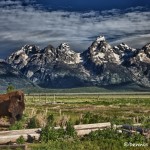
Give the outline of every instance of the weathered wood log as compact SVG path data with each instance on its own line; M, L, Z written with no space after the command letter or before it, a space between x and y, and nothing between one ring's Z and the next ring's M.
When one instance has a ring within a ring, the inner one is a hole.
M15 143L19 137L20 139L21 135L23 137L25 141L29 141L27 140L32 138L34 140L39 140L40 134L38 133L32 133L30 134L23 134L13 135L1 136L0 139L0 144Z
M39 140L41 129L39 128L35 129L31 129L19 130L3 131L0 132L0 144L6 144L10 142L15 143L17 139L21 136L23 136L24 140L27 141L30 139L31 141L31 139L35 140Z
M87 135L93 131L96 131L100 129L96 128L98 129L94 128L96 129L88 129L82 130L84 129L80 130L77 130L77 134L78 136L82 136ZM101 128L100 130L102 130Z
M124 126L122 125L113 125L114 130L115 129L118 128L122 128ZM140 123L136 124L131 125L133 126L142 126L142 124Z
M90 129L97 129L106 128L110 128L111 127L111 123L109 122L105 123L102 123L90 124L76 125L73 127L77 130L81 130Z
M106 129L107 128L111 128L111 123L109 122L105 123L101 123L93 124L79 125L75 125L74 127L76 131L78 136L83 136L88 134L93 131Z
M0 133L0 138L2 136L13 135L24 134L35 133L39 133L41 130L41 128L36 128L34 129L30 129L16 130L2 131Z

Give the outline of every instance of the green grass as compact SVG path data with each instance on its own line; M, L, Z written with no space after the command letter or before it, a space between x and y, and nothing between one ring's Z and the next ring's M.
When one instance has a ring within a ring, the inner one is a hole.
M30 148L34 150L74 150L79 150L77 149L84 150L124 150L149 150L149 147L150 145L146 147L128 147L124 146L124 143L130 143L128 142L135 143L143 143L150 144L143 136L139 135L136 134L132 136L128 136L127 134L122 134L118 133L114 130L111 130L110 129L106 130L93 132L88 135L81 138L73 139L57 140L53 141L54 140L49 140L47 143L43 142L40 144L34 144L30 145Z
M26 96L26 112L30 114L31 114L33 107L37 113L45 114L45 111L47 111L47 114L52 114L55 116L56 120L55 121L57 125L61 116L66 116L70 118L71 118L74 123L78 120L80 120L80 117L89 112L90 112L94 115L95 115L99 116L96 122L111 122L117 124L128 124L137 123L134 121L138 119L139 123L143 123L150 115L150 99L148 94L136 95L117 94L109 95L111 94L101 95L94 95L90 94L92 95L65 95L47 96L35 96L37 95L31 96ZM52 103L55 99L55 102L62 102L60 103L52 104ZM61 115L60 113L61 110Z
M61 89L54 89L40 88L35 88L25 89L25 92L28 93L40 93L38 92L43 93L88 93L103 92L110 92L110 90L100 87L78 87L80 88L75 88Z
M26 95L26 109L24 113L25 118L24 122L25 124L29 123L31 118L35 117L40 123L53 114L54 120L54 125L58 126L63 118L67 118L69 120L74 124L97 123L110 122L113 124L121 125L123 124L127 124L142 123L143 127L150 128L150 98L149 93L145 93L139 94L137 93L133 95L130 93L123 94L125 93L110 93L106 94L97 94L99 95L91 94L80 94L78 95L74 94L70 95L66 94L55 95L51 94L46 96L45 94L35 95ZM135 149L134 147L124 147L123 144L128 141L128 138L123 138L122 141L116 139L115 135L119 138L115 133L112 133L112 140L108 133L104 132L92 135L90 138L86 137L83 139L80 138L76 139L71 139L59 140L51 141L51 140L46 143L42 142L34 143L30 145L30 148L34 150L50 150L48 149L55 150L72 150L76 149L87 150L120 150L120 149L125 150L148 150L150 147L139 147ZM51 104L54 100L57 102L63 102L59 103ZM138 143L140 139L136 139Z
M144 87L142 87L133 83L129 83L131 84L116 85L100 86L102 87L95 86L83 87L71 88L61 89L57 88L59 89L45 88L36 87L34 88L30 88L26 89L28 88L22 89L27 93L102 93L109 92L107 93L114 92L150 92L150 88Z

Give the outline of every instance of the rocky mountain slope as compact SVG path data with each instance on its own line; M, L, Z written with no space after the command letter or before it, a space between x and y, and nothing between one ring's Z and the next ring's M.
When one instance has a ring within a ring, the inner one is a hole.
M55 49L51 44L41 50L37 46L33 45L26 45L19 50L13 53L8 57L6 61L14 68L18 69L34 83L42 87L55 88L66 88L86 86L101 86L120 85L132 83L145 87L150 87L150 73L149 69L150 65L150 44L148 44L141 49L135 49L130 47L123 43L117 46L112 47L105 39L105 37L101 36L97 38L87 50L81 53L77 53L71 49L69 45L65 43L62 44Z
M11 84L14 86L16 87L14 88L25 88L23 87L29 88L34 87L34 84L25 76L16 69L15 69L10 65L3 60L0 60L0 91L6 91L6 89L10 83Z

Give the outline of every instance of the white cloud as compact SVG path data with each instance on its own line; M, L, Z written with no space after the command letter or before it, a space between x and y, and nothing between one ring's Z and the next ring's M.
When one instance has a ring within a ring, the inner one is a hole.
M131 36L129 37L114 41L110 43L112 46L116 45L120 43L126 43L131 46L135 48L142 48L145 44L150 43L150 34L145 34L143 35Z
M131 8L129 12L123 13L122 11L113 9L108 11L98 12L91 11L87 13L71 12L56 11L48 12L38 9L33 8L31 5L27 7L23 7L19 1L14 3L10 0L6 1L1 1L0 4L0 55L2 55L2 50L13 50L17 47L26 43L34 43L38 45L42 46L50 44L57 46L62 42L66 42L70 43L73 48L79 51L85 49L89 46L96 36L101 34L106 36L109 41L116 44L123 39L132 46L136 46L136 39L138 39L138 45L148 42L149 38L141 38L141 42L139 39L139 34L144 36L150 33L150 13L148 10L144 11L139 11L143 8ZM134 39L134 43L129 41ZM14 5L9 7L8 4L10 5ZM7 7L1 7L2 6L6 6Z

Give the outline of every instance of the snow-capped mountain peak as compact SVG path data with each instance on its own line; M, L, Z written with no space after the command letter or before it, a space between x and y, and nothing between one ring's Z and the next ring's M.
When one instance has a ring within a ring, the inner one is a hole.
M74 55L75 53L75 51L71 49L71 47L66 43L61 43L59 47L58 45L57 51L58 55L61 53L63 53L67 55Z
M67 49L71 47L66 43L61 43L61 45L63 48L67 48Z
M82 60L82 58L81 58L79 53L76 53L74 50L73 51L67 43L63 43L56 49L57 51L57 60L67 64L76 64L81 62Z
M105 41L105 37L104 36L100 36L96 38L96 42L101 43L99 42L104 42Z
M62 43L55 49L51 44L41 50L37 46L33 45L26 45L19 50L13 53L8 57L7 62L13 67L18 69L31 80L35 83L43 87L73 87L83 85L83 86L88 85L106 85L130 83L135 83L146 86L150 87L150 53L150 44L145 45L142 49L135 49L128 46L127 44L123 43L113 47L107 42L104 36L98 36L95 40L87 50L81 53L76 52L66 43Z
M146 44L142 49L142 51L143 49L148 58L150 58L150 43Z
M126 51L131 52L132 50L132 52L136 50L136 49L130 47L126 44L124 43L122 43L118 45L113 47L114 51L115 49L117 53L117 50L119 52L120 50L120 54L122 52L128 52Z
M110 62L115 63L120 63L120 60L118 54L116 54L114 53L112 48L110 44L107 43L104 36L100 36L96 38L96 39L88 49L88 50L83 53L84 57L88 57L90 60L98 65L102 65L102 64Z

